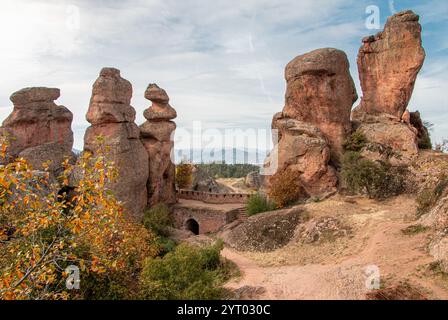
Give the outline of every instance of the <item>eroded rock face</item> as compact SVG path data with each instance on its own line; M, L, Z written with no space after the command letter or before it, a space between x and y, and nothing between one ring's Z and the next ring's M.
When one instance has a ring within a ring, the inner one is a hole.
M285 98L285 106L283 110L285 116L313 125L320 129L324 136L328 139L334 159L337 163L342 152L342 143L346 136L351 131L350 116L352 105L357 99L357 95L353 80L349 71L349 64L346 54L342 51L330 48L326 48L313 51L295 58L286 66L285 75L287 86Z
M73 141L73 133L71 129L71 124L73 117L72 113L65 107L56 105L54 101L60 97L60 90L55 88L34 87L23 89L14 93L10 98L14 105L12 113L4 120L3 125L0 129L0 133L9 135L9 147L6 161L11 161L18 157L23 157L29 161L35 170L43 170L42 163L50 160L50 172L56 177L61 168L61 164L65 157L73 157L72 151Z
M433 228L435 232L428 246L429 252L434 258L435 261L439 263L439 265L443 272L448 272L448 232L447 234L448 226L448 190L445 188L440 198L434 207L427 214L422 216L419 221L421 224L427 227Z
M264 252L272 251L282 247L289 243L294 236L297 225L304 221L306 217L300 209L294 208L290 209L279 210L257 214L249 218L226 234L222 234L223 240L231 247L241 251Z
M140 126L140 137L143 144L149 157L149 177L147 185L148 191L148 206L152 206L158 203L172 204L176 202L175 177L175 166L172 160L172 153L174 144L173 139L173 135L177 125L171 120L177 117L176 111L169 104L169 98L166 92L155 84L149 84L144 97L152 101L152 105L144 111L144 117L148 120Z
M302 224L297 228L295 233L295 237L298 242L307 243L312 243L328 241L333 241L338 238L347 236L351 234L351 228L345 225L339 220L335 218L331 217L321 217L319 218L314 218Z
M378 116L365 115L362 122L356 124L357 130L363 133L368 142L366 147L362 151L362 155L371 160L389 161L393 165L407 165L418 156L417 130L411 125L404 122L397 122L396 119L385 114Z
M227 190L222 190L226 188L224 188L219 185L216 180L209 175L206 171L197 166L194 166L193 171L193 179L191 187L192 190L204 192L219 193L223 193Z
M412 94L417 75L423 64L425 57L425 52L422 46L421 37L421 27L419 23L419 16L410 11L404 11L388 18L383 32L364 38L358 56L358 66L363 96L358 110L369 114L386 113L392 115L400 119L408 104Z
M277 113L274 117L272 125L273 129L277 129L279 134L279 140L265 162L265 167L277 167L276 172L280 172L289 169L300 173L300 182L306 193L306 196L319 196L336 191L337 179L335 169L328 164L330 160L330 147L326 138L317 126L307 123L286 117L284 113ZM264 175L264 187L269 191L272 175Z
M123 202L129 217L136 221L141 220L147 202L148 156L144 147L140 140L140 130L134 122L136 112L130 104L132 93L132 85L120 76L120 71L113 68L103 68L93 86L92 95L86 119L92 124L86 131L84 138L84 150L95 152L100 143L96 137L103 136L105 145L109 146L110 150L107 156L113 161L118 172L118 177L116 181L108 186L113 192L117 199Z
M246 177L245 178L245 185L250 188L259 190L258 189L262 186L263 180L262 182L262 177L258 171L253 171L249 173L248 173Z
M400 165L408 165L418 154L418 131L411 123L411 114L406 110L413 90L417 75L422 66L425 57L425 53L421 43L421 27L418 22L419 17L411 11L404 11L396 14L388 19L383 32L378 33L377 35L364 38L358 56L358 67L363 95L360 105L353 110L352 117L355 124L366 136L370 144L376 145L381 149L392 150L394 154L399 156L391 159L393 164ZM364 150L364 155L373 160L384 159L384 154L375 150Z

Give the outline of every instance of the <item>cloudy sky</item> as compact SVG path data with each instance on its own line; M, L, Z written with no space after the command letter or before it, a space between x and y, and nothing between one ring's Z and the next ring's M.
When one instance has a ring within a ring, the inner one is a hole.
M202 127L220 129L241 128L268 129L274 112L282 110L285 85L283 76L284 66L296 56L321 47L334 47L344 50L349 57L352 75L361 96L356 65L356 56L362 37L380 31L366 28L366 8L372 5L379 7L381 30L387 17L397 11L411 9L420 15L427 58L418 79L410 106L411 110L420 110L424 119L435 124L432 134L436 142L448 136L448 105L445 96L448 91L448 2L444 0L421 1L393 0L246 0L242 1L158 0L1 0L0 8L0 122L12 111L9 95L23 87L36 86L59 87L63 93L57 103L67 106L74 114L75 148L82 149L84 131L88 125L85 119L93 83L102 67L113 66L120 69L123 77L131 81L134 91L132 103L138 114L137 123L143 123L143 111L151 103L142 97L147 85L153 82L166 89L171 98L171 103L178 111L177 123L180 131L191 129L194 121L201 121Z

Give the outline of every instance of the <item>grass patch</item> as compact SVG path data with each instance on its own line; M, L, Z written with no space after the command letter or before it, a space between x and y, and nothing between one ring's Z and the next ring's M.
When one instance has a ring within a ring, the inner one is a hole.
M405 235L411 236L414 235L425 232L429 230L429 228L420 224L415 224L417 225L412 225L407 227L407 228L402 229L401 232Z

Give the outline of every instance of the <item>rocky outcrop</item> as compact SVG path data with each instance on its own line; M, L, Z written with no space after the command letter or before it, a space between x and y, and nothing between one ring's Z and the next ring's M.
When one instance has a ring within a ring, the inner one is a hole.
M217 193L224 193L228 190L222 186L204 170L198 166L194 166L192 176L193 174L193 179L191 187L191 190L204 192Z
M169 105L169 98L166 92L155 84L150 84L145 93L145 98L152 101L152 105L144 112L144 117L148 120L140 126L140 137L143 144L149 157L149 177L147 185L148 191L148 205L152 206L158 203L172 204L176 202L175 177L175 165L172 160L172 153L174 144L173 139L173 135L177 125L171 120L177 117L176 111Z
M37 170L43 170L42 164L50 159L49 171L56 177L59 175L62 163L66 157L73 157L72 151L73 141L73 133L71 129L71 124L73 117L72 113L65 107L56 105L54 101L60 97L60 90L55 88L34 87L23 89L14 93L10 98L14 105L12 113L4 120L3 125L0 129L0 134L5 134L8 136L9 144L7 157L6 161L11 161L18 157L23 157Z
M421 37L421 27L419 23L419 16L410 11L403 11L388 18L383 32L364 38L358 56L358 66L363 96L357 111L372 114L384 113L392 115L399 119L405 111L411 97L417 75L423 64L425 57L425 52L422 46Z
M306 243L314 243L328 241L333 241L338 238L348 236L353 232L349 226L345 226L339 219L332 217L321 217L319 218L314 218L302 224L296 229L294 238L297 242Z
M117 199L122 201L127 211L128 217L136 221L141 220L147 202L148 156L140 140L140 130L134 122L135 118L135 111L130 104L132 89L130 82L122 78L119 70L112 68L105 68L101 70L99 78L94 82L87 118L91 125L86 131L84 139L84 151L95 152L101 143L98 139L99 135L103 137L104 143L110 149L107 153L107 157L114 162L115 167L118 171L118 178L108 186L113 192Z
M304 196L319 196L336 192L337 180L336 171L330 164L338 164L343 151L342 143L352 129L350 114L352 105L357 98L355 86L349 72L349 64L345 53L336 49L327 48L313 51L295 58L286 66L285 75L287 86L283 111L273 116L272 128L277 131L278 141L274 138L274 149L265 161L263 172L264 177L263 188L268 194L274 174L282 172L288 169L292 170L300 175L300 183L304 191Z
M393 163L399 165L408 165L418 154L418 132L411 124L411 114L406 110L413 90L417 75L422 66L426 54L421 44L421 27L418 22L419 17L410 10L396 14L388 19L383 32L378 33L377 35L364 38L358 56L358 67L363 95L360 105L352 112L352 118L357 128L365 134L369 142L380 149L394 151ZM364 155L374 160L384 158L384 154L375 150L365 150Z
M421 149L430 149L432 148L430 136L428 128L425 125L421 118L419 110L414 112L410 112L409 117L409 122L417 131L417 135L418 147Z
M434 233L428 246L428 250L440 267L443 272L448 273L448 198L448 190L445 188L434 207L426 214L420 218L419 222L424 226L432 228Z
M245 178L245 186L250 188L258 190L262 185L263 184L263 180L262 177L258 171L253 171L249 173L248 173L246 177Z
M295 230L298 225L305 220L304 211L296 208L291 209L277 210L276 211L261 213L251 217L228 232L221 234L224 241L231 247L241 251L265 252L274 250L285 246L294 236Z
M287 86L283 114L287 117L316 126L323 134L329 143L332 156L337 163L342 152L342 142L351 130L350 115L353 103L357 100L357 95L353 80L349 71L349 64L346 54L342 51L330 48L326 48L313 51L295 58L286 66L285 75Z
M371 160L389 161L393 165L408 165L418 154L417 130L409 124L402 122L397 122L395 118L386 114L374 116L364 115L362 122L355 122L354 127L360 132L362 132L368 142L361 152L363 156Z
M272 128L278 130L278 140L273 150L265 161L265 167L274 167L276 172L280 172L289 169L300 174L300 183L306 193L306 196L318 196L336 191L337 179L336 173L333 167L328 164L330 160L330 147L328 141L319 128L313 125L293 119L285 117L284 113L277 113L273 118ZM271 186L271 180L274 175L265 175L264 180L264 188L268 190Z

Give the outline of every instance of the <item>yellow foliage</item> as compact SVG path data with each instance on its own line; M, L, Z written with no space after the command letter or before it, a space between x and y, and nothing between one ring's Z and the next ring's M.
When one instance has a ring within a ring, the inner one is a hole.
M158 255L158 247L155 243L155 237L141 225L136 225L124 219L122 206L105 186L109 182L115 179L117 172L112 163L108 162L104 155L108 148L101 145L94 155L87 152L81 155L76 166L81 169L81 177L74 187L75 196L67 201L67 197L58 195L56 186L52 186L48 175L38 177L24 158L0 167L0 299L68 299L77 293L68 292L65 285L67 274L64 269L70 265L75 265L85 274L94 273L98 274L141 267L141 263L145 257ZM74 167L67 159L63 164L64 170L59 180L68 185ZM0 141L0 156L5 157L8 143L3 137Z
M191 186L193 178L193 165L189 163L180 163L180 164L176 166L176 183L178 188L181 189L187 188Z

